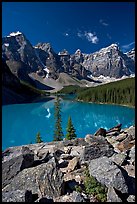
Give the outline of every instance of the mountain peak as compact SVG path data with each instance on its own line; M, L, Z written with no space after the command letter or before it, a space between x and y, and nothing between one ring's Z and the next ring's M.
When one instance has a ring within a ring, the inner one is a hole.
M117 52L119 49L119 48L117 44L112 44L107 47L100 49L100 52L104 52L105 53L111 50L111 49L115 49Z
M109 46L110 47L117 47L119 46L115 43L114 43Z
M50 43L40 43L42 42L38 43L38 44L34 46L34 48L38 48L45 51L45 52L49 51L47 52L54 52Z
M69 52L65 49L62 50L62 51L57 54L59 55L69 55Z
M79 49L77 49L75 53L76 54L81 54L81 50Z

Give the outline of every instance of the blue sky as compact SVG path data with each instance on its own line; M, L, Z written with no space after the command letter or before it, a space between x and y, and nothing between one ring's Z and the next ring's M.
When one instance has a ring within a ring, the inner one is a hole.
M35 46L38 42L49 42L57 53L63 49L66 49L71 54L75 52L79 48L84 53L91 53L96 51L113 43L117 43L121 49L125 52L131 49L135 46L135 2L2 2L2 37L9 35L9 33L17 31L23 32L29 41Z

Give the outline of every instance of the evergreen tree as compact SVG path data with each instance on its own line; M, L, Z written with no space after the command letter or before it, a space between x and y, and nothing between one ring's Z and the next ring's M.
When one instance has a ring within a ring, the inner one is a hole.
M61 111L60 98L59 100L58 95L54 104L55 106L55 111L54 116L56 121L55 124L54 139L52 140L57 141L61 141L62 140L64 135L63 135L61 123L62 122L61 117Z
M70 140L75 138L78 136L76 136L74 127L72 123L71 117L68 118L67 130L66 139Z
M40 132L38 132L36 136L36 143L42 143L43 142L41 136L40 137Z

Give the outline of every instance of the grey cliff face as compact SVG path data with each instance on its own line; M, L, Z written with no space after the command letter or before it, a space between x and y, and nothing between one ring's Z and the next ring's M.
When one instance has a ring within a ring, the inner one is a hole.
M18 78L13 74L12 73L6 63L4 59L2 59L2 74L3 72L2 79L2 84L5 86L19 86L20 83Z
M39 61L35 53L35 50L31 44L22 33L18 32L16 33L10 34L10 36L4 37L2 40L2 54L6 61L14 61L21 62L25 65L23 66L27 66L27 71L34 71L38 70L42 66ZM12 69L11 70L12 72Z
M35 46L32 46L31 44L22 33L18 32L16 33L12 33L8 36L2 39L2 55L6 60L10 64L8 64L12 72L16 72L17 67L15 66L15 62L20 63L22 68L21 74L25 72L27 74L34 72L43 78L47 77L50 78L56 79L59 77L59 73L63 72L68 74L73 77L80 79L87 79L87 76L91 75L97 77L101 75L106 76L118 78L122 77L124 75L128 76L134 73L135 69L135 48L125 54L120 50L117 44L113 44L96 52L89 54L83 54L79 48L74 54L70 55L65 49L57 54L54 51L50 43L39 43ZM17 75L18 78L22 77Z
M123 75L127 75L127 76L131 74L131 72L134 72L134 63L132 59L127 56L127 55L122 53L119 48L117 44L113 44L108 47L104 48L103 48L99 51L92 54L86 55L84 56L84 60L83 64L86 69L90 70L93 76L100 76L100 75L113 77L118 78L122 77Z

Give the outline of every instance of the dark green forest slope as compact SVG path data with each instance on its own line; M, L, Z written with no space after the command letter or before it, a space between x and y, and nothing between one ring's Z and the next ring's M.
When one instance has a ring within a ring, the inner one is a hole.
M121 80L115 82L111 82L106 84L97 86L95 87L86 88L75 86L71 86L65 87L58 93L69 94L77 94L77 99L80 100L88 102L105 103L110 103L126 105L135 106L135 78L129 78Z
M77 98L77 99L86 101L91 102L107 103L111 103L127 105L135 106L135 78L127 78L129 79L119 80L121 81L112 82L107 84L89 88L78 93Z

